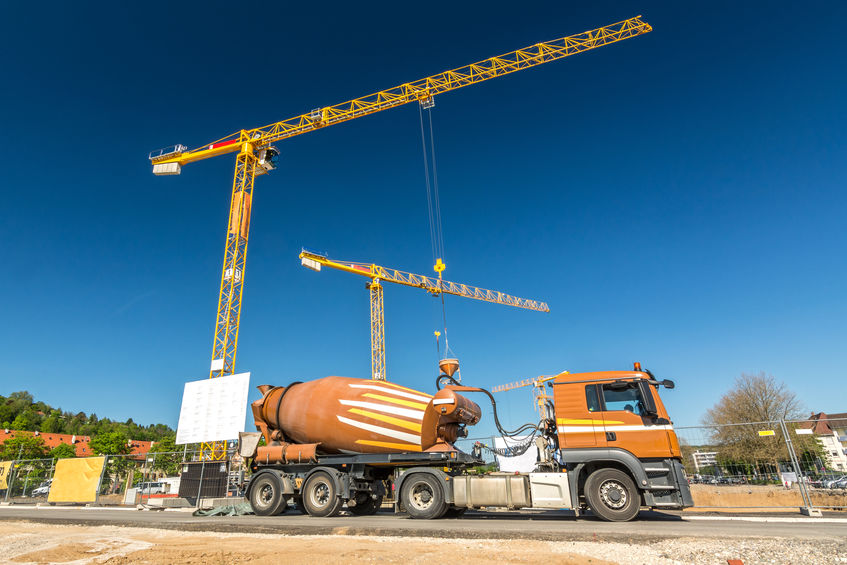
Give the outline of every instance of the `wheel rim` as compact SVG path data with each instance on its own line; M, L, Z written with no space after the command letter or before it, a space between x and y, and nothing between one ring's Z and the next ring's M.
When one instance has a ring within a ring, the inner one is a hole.
M320 508L326 507L330 501L330 490L329 485L325 482L319 482L312 487L310 494L310 501L313 506Z
M613 510L620 510L627 506L629 499L627 489L620 481L614 480L606 480L600 485L599 492L602 503L607 507Z
M413 486L411 491L410 502L417 510L427 510L433 503L434 497L432 489L428 484L422 482Z
M263 484L259 490L257 498L257 502L260 507L266 507L270 505L272 500L274 496L274 490L272 485L268 484Z

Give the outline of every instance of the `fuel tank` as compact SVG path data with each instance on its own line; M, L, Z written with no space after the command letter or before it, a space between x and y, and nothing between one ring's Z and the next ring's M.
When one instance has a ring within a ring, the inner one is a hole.
M281 461L291 444L316 445L316 453L381 453L419 451L452 451L463 426L476 424L482 415L479 406L447 387L432 395L387 382L332 376L306 382L290 384L286 387L259 386L264 397L251 405L257 429L262 432L268 446L276 446Z

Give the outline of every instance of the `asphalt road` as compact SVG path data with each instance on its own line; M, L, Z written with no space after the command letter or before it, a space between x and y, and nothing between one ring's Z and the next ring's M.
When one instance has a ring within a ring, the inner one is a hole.
M798 539L844 539L847 535L847 518L812 518L793 516L730 517L722 516L684 516L663 512L642 512L636 521L625 523L608 523L589 517L575 518L572 512L558 511L470 512L460 519L417 520L387 512L365 517L343 515L332 518L315 518L290 512L281 516L193 517L190 512L121 510L116 509L3 506L0 510L0 520L21 520L52 524L109 525L170 529L189 531L216 531L234 533L272 533L294 535L325 535L329 534L474 538L533 539L560 541L645 541L684 537L710 538L779 537Z

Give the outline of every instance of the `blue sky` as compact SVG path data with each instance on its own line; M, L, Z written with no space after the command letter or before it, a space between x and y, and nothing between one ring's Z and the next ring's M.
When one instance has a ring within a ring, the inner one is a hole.
M176 142L196 147L239 129L262 125L531 44L579 32L640 14L655 27L651 34L441 96L433 112L449 279L549 301L551 313L541 314L461 299L447 299L450 346L462 360L464 383L489 387L537 374L629 368L634 360L678 385L664 396L676 424L694 424L742 372L769 372L795 390L810 411L844 412L845 402L845 150L845 48L840 25L847 13L843 4L689 2L532 4L456 3L285 6L266 3L242 10L230 3L183 3L162 6L49 2L36 8L19 3L4 5L0 28L4 60L0 102L5 300L0 395L25 388L47 403L117 419L176 424L183 382L207 376L233 163L232 156L189 165L179 177L153 177L146 152ZM256 184L237 370L253 372L253 383L282 384L334 374L367 378L369 372L368 299L363 280L343 273L305 271L296 259L301 246L426 274L432 267L417 108L410 105L279 143L282 166ZM385 291L389 379L432 392L436 358L432 334L440 325L440 303L423 292L390 286ZM513 427L531 417L530 392L521 389L501 395L504 424Z

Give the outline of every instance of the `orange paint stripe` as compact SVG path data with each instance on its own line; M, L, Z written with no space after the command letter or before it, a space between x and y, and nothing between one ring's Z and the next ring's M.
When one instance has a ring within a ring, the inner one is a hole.
M400 443L387 442L368 440L356 440L356 444L375 446L408 451L416 451L418 452L423 451L419 445Z
M383 422L389 423L399 427L420 433L421 431L421 424L404 420L394 417L356 408L350 408L348 412L364 416Z
M408 400L407 400L370 393L366 393L361 396L365 397L380 400L391 403L401 405L418 409L423 410L427 409L428 404L425 404Z

